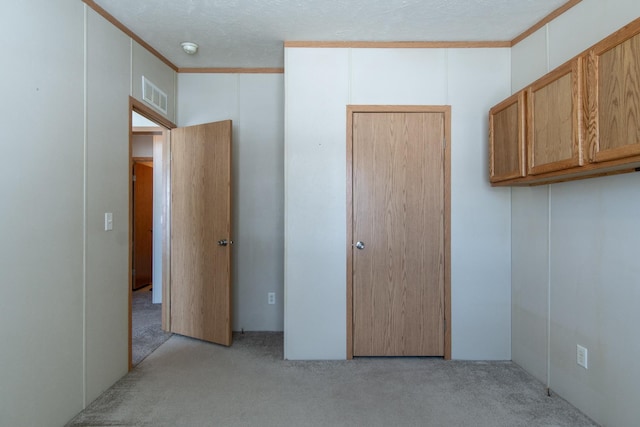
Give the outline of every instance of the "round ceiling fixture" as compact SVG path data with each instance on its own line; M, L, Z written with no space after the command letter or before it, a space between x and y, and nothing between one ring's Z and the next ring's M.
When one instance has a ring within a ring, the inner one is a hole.
M183 49L187 54L192 55L196 53L198 49L199 46L195 43L191 42L182 42L181 45Z

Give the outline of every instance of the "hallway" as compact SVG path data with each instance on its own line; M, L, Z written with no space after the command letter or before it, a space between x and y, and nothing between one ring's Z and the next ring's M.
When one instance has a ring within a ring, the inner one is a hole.
M173 334L162 331L161 324L161 304L152 304L152 296L151 287L147 286L132 293L132 366L136 366L163 343Z

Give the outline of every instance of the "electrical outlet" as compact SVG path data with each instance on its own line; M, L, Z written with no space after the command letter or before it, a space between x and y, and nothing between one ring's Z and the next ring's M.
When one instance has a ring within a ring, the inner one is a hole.
M275 292L269 292L268 295L268 304L272 305L276 303L276 296Z
M584 347L580 345L577 345L577 364L585 368L586 369L588 369L588 350Z

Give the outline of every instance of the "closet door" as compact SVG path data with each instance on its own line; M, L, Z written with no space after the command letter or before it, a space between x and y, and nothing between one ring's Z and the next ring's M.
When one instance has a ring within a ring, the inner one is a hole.
M446 225L445 132L445 114L441 112L355 112L352 121L352 152L353 241L352 249L353 271L353 356L443 356L445 352L445 317Z

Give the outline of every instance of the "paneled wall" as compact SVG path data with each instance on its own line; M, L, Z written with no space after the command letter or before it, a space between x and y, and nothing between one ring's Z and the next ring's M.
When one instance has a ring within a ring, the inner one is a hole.
M283 331L283 197L284 91L282 74L180 74L178 78L178 125L184 126L229 119L233 121L233 223L234 234L233 257L234 261L233 284L233 329L249 331ZM270 306L267 302L267 292L276 292L276 304Z
M168 96L167 112L165 113L156 109L158 113L166 117L172 122L176 123L177 77L177 73L166 65L159 59L148 51L135 41L130 40L131 46L131 95L138 100L142 100L142 78L143 76L153 83Z
M130 63L131 51L129 38L93 11L87 8L87 39L86 112L85 197L85 253L86 265L85 288L85 324L86 404L97 397L117 379L127 372L128 338L128 297L129 203L128 199L129 189L128 99L130 87ZM113 212L113 231L104 231L104 212Z
M636 426L640 420L637 398L640 394L640 368L636 361L640 351L637 326L640 322L640 269L636 247L640 237L640 173L528 188L514 188L512 195L512 352L514 361L545 382L556 392L598 422L608 426ZM520 89L639 16L640 4L634 0L584 0L512 49L512 78L514 91ZM576 364L576 344L588 348L588 371Z
M127 372L128 312L129 97L133 87L132 58L138 73L164 77L156 82L169 96L169 105L175 105L175 72L132 47L132 41L79 1L35 0L3 4L0 16L0 40L12 65L6 67L0 80L0 90L8 101L1 104L4 137L0 140L0 187L2 234L0 241L0 340L4 343L0 355L0 425L16 426L62 425ZM114 231L104 232L104 212L113 212Z
M285 48L285 55L285 324L285 357L289 359L341 359L346 357L346 104L450 104L452 108L452 352L456 359L510 359L510 190L491 188L488 183L487 136L487 112L490 107L510 93L510 49L373 49Z
M84 8L80 2L35 0L28 2L7 2L0 7L0 41L5 59L0 86L4 102L0 103L3 132L0 144L0 318L0 426L31 426L62 425L83 407L83 304L83 231L84 130L83 121Z

